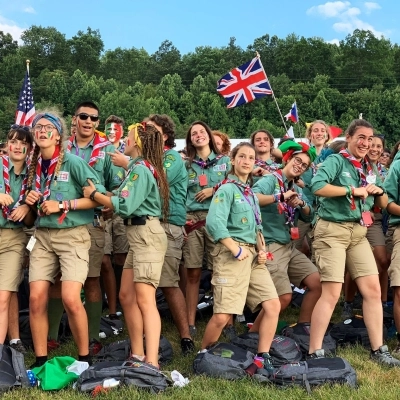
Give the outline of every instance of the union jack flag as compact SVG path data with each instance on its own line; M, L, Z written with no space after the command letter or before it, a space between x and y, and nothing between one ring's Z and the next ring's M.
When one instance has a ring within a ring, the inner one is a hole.
M217 91L224 97L227 104L227 108L232 108L272 94L273 92L270 85L263 67L259 58L255 57L254 59L234 69L222 77L218 82Z
M26 72L22 88L21 89L18 102L16 114L15 119L16 117L15 123L18 125L31 126L35 115L35 108L33 98L33 96L30 79L28 70Z

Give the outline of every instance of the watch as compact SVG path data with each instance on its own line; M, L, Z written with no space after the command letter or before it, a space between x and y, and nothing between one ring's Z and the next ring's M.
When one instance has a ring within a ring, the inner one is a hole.
M60 211L63 211L64 209L63 201L59 201L59 207Z

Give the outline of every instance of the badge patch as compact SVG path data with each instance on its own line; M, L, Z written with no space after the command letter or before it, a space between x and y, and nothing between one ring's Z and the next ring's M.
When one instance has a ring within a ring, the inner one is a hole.
M105 152L103 151L99 151L99 153L98 158L103 159L105 158Z
M244 216L241 220L241 221L243 224L247 224L248 223L248 219L245 217Z
M63 194L59 192L58 192L55 194L56 200L60 201L63 200Z
M367 183L371 184L375 184L376 182L376 175L372 174L370 176L369 174L366 178Z
M169 162L165 162L164 165L165 168L170 168L171 167L171 163Z
M346 171L343 171L342 174L342 176L344 176L348 178L351 178L351 176L350 172Z
M214 203L219 203L219 199L217 196L214 200Z
M171 161L175 161L175 157L172 155L168 155L167 154L166 159Z
M60 171L58 175L57 180L61 182L68 182L69 180L69 172L64 171Z
M138 174L134 173L132 173L130 177L130 180L133 181L137 180L139 176Z
M197 175L196 172L192 171L194 172L190 172L188 176L189 176L190 179L192 179L196 178Z
M224 164L218 165L213 166L213 171L226 171L227 169L227 167L225 163Z
M121 193L121 197L126 198L130 197L129 196L129 190L122 190Z

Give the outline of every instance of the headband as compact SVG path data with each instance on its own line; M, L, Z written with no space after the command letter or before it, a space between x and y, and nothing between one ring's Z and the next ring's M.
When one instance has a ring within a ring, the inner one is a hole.
M310 157L311 163L315 160L317 156L316 151L314 147L310 147L308 144L301 142L298 143L291 140L287 140L279 146L279 150L282 152L283 156L283 162L287 162L289 158L291 158L294 154L305 153Z
M128 131L134 130L134 139L136 143L140 150L144 149L143 148L142 142L139 136L138 131L138 127L140 126L145 129L145 123L135 123L137 124L133 124L128 127Z
M44 118L53 123L59 133L62 134L62 126L60 118L52 114L48 113L39 113L38 115L37 113L32 123L32 127L36 127L35 126L40 119Z

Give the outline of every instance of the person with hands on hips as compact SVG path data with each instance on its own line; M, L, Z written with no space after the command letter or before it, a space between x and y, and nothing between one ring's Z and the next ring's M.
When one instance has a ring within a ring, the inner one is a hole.
M265 250L256 248L258 233L262 234L261 215L257 199L250 187L251 177L255 161L255 149L250 143L242 142L233 149L231 155L232 167L227 178L216 186L215 191L206 220L206 228L216 244L211 254L213 258L213 275L212 279L214 302L214 314L207 325L203 338L201 348L205 349L217 341L231 314L242 314L245 303L253 312L261 307L264 311L262 320L260 324L258 352L254 361L272 371L272 362L269 352L274 335L278 320L280 306L277 293L269 273L265 266L267 256Z

